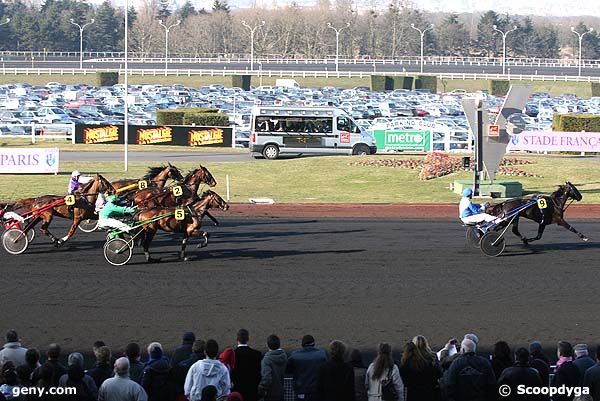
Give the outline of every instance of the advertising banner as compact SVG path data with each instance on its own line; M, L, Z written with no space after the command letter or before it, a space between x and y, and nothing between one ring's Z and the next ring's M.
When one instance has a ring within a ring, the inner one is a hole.
M398 150L407 151L432 151L432 136L431 131L422 131L408 130L404 131L390 130L375 130L374 133L378 150L380 149L384 151Z
M594 132L566 132L544 131L526 131L511 136L507 149L509 151L545 151L549 152L562 151L585 152L600 152L600 133Z
M129 125L128 144L134 144L147 145L151 144L156 145L204 146L231 147L232 141L232 129L228 127L171 126L145 126ZM122 125L110 125L76 125L75 142L83 144L124 144L124 131Z
M0 173L5 174L19 174L46 173L57 174L59 167L59 148L0 148Z

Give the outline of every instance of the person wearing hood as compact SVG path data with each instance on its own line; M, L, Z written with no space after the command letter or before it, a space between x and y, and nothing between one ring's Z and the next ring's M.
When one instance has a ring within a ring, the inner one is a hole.
M68 355L68 362L67 373L61 376L59 380L59 387L63 387L65 388L72 387L76 388L76 395L70 399L80 401L96 400L98 395L98 389L93 378L84 372L84 359L82 354L78 352L75 352Z
M94 353L96 358L96 362L93 368L89 369L86 373L93 379L95 383L97 388L99 388L105 380L113 376L113 370L111 366L111 352L109 346L102 346L94 349Z
M149 355L149 359L144 365L144 369L145 369L152 364L156 362L161 360L165 360L170 367L169 358L163 354L163 348L161 344L157 342L153 342L148 345L147 351Z
M211 385L217 389L217 397L225 397L230 393L231 385L229 370L217 359L219 352L218 342L211 339L206 342L205 349L205 353L206 359L200 360L193 364L187 374L184 385L184 393L189 401L200 401L202 398L202 392L205 387Z
M159 359L154 362L145 368L141 383L148 396L148 401L171 401L175 399L177 395L175 384L172 377L170 365L166 359Z
M473 192L472 188L466 188L463 192L463 196L460 201L459 206L459 218L466 224L477 224L483 222L490 222L496 219L496 217L489 214L485 213L485 204L482 205L473 203L472 200Z
M0 368L6 361L12 361L15 366L19 366L26 363L26 359L25 356L27 349L21 346L18 336L17 332L13 330L9 330L6 334L6 343L0 351Z
M183 334L182 344L176 348L171 358L171 364L174 368L182 361L188 358L192 351L192 347L195 340L196 340L194 332L187 332Z
M280 339L275 335L270 335L267 340L267 345L269 350L264 356L261 362L261 380L258 386L258 398L264 401L282 401L284 396L284 379L287 362L287 354L281 348Z

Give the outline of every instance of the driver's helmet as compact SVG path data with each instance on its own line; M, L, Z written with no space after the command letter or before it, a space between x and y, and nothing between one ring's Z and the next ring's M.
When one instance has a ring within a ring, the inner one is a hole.
M78 171L76 170L72 172L71 175L72 178L77 178L82 174Z
M473 194L473 192L472 188L466 188L465 190L464 188L463 195L464 197L471 198Z
M110 195L106 197L106 201L109 202L114 203L118 201L118 197L115 195Z

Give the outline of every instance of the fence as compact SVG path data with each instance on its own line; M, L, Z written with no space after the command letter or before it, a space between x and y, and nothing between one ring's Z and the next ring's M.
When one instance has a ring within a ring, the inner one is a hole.
M69 140L73 143L75 143L75 123L57 124L31 123L29 124L14 124L4 123L0 121L0 138L25 138L30 137L31 143L35 144L37 140Z

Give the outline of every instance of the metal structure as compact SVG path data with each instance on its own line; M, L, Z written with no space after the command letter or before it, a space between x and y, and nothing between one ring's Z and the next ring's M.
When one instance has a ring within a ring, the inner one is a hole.
M592 33L594 29L593 28L589 28L589 30L580 34L576 31L574 27L571 27L571 31L577 35L578 37L579 45L579 49L578 64L577 62L578 68L578 76L581 76L582 52L582 41L585 34Z
M70 18L70 23L78 27L80 34L80 69L83 69L83 32L86 27L94 23L96 19L92 18L87 24L81 25L75 22L73 18Z
M331 23L328 22L327 25L330 29L334 30L336 35L336 53L335 64L336 72L340 71L339 70L339 36L342 30L350 27L350 23L348 21L344 27L338 29L334 27Z
M424 59L424 37L426 32L433 29L435 25L431 24L428 27L423 30L422 30L418 28L413 24L411 24L411 27L420 33L420 72L423 73Z
M177 20L177 22L171 25L165 25L161 19L157 22L164 28L165 28L165 73L168 69L168 46L169 40L168 42L169 34L170 30L175 27L181 24L181 20Z
M253 27L247 24L245 20L242 20L241 22L243 26L249 29L250 33L251 50L250 59L250 68L252 72L254 69L254 35L256 30L261 27L265 25L265 21L264 20L262 21L258 24Z
M513 26L513 29L509 30L505 32L497 28L497 25L493 25L493 30L498 32L502 35L503 43L503 48L502 69L502 74L505 74L506 64L506 38L508 34L518 29L517 26Z

